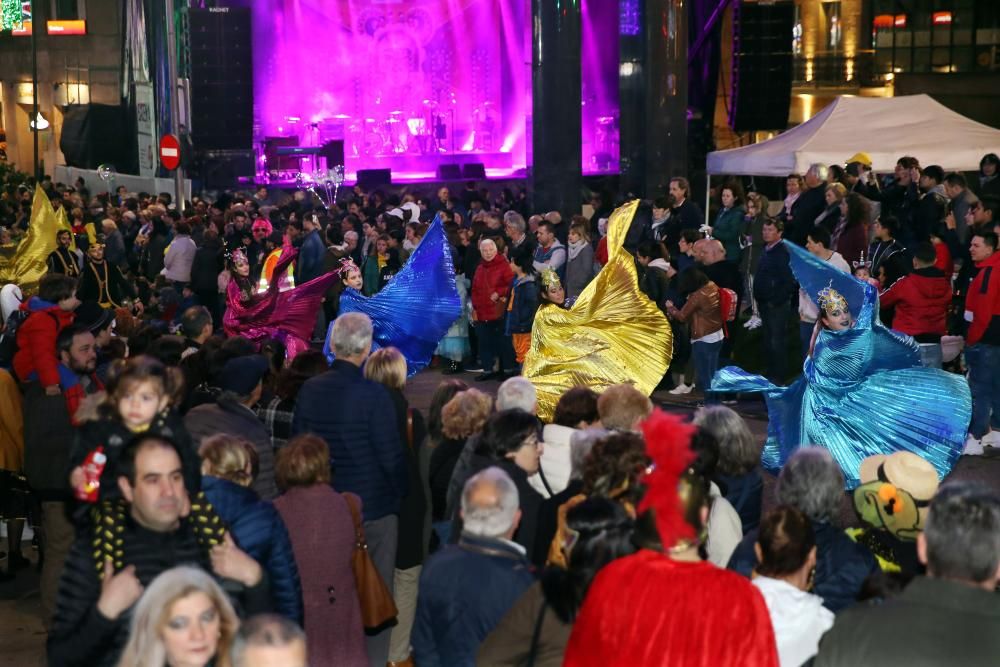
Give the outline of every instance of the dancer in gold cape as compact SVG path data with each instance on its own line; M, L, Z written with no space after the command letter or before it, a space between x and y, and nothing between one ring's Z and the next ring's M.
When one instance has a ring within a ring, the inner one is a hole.
M650 394L663 377L672 355L672 337L669 324L662 313L639 288L634 259L622 246L639 202L633 201L616 210L612 215L608 227L608 262L581 294L571 308L566 309L551 303L544 304L537 311L532 329L531 342L521 373L534 384L538 394L538 414L542 419L551 420L557 400L568 389L581 385L599 392L618 383L632 383L645 394Z
M35 293L40 278L48 271L46 261L48 256L57 246L57 232L61 229L69 229L68 223L62 224L41 187L36 187L33 201L28 233L18 246L12 258L0 266L0 285L14 283L19 285L25 297Z

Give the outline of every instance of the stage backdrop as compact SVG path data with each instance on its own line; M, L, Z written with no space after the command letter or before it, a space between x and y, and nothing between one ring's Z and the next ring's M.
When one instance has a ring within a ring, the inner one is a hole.
M297 135L300 145L317 145L329 140L344 139L348 172L366 168L393 167L394 176L409 171L433 172L438 163L482 161L488 169L514 170L525 166L531 116L531 29L530 0L229 0L226 5L253 8L256 138ZM582 3L583 159L584 171L617 170L617 64L618 2L587 0ZM455 153L463 159L448 159Z

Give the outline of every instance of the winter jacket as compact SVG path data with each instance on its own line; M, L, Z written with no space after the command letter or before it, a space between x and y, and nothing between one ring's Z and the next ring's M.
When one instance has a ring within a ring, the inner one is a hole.
M566 273L566 264L568 255L566 247L557 239L548 247L536 246L534 254L534 267L536 272L540 273L548 268L554 269L561 279L565 279Z
M163 229L158 229L159 225L156 225L145 247L145 275L150 281L154 281L160 274L164 268L165 262L165 254L170 241L167 229L163 225Z
M199 405L193 408L185 415L184 423L194 442L195 448L199 448L203 439L217 433L226 433L246 439L253 445L258 457L259 468L257 476L251 487L262 499L269 500L275 498L278 494L274 470L274 453L269 432L253 410L223 394L214 403Z
M429 501L420 477L419 467L420 449L426 434L424 419L419 410L410 408L402 391L394 388L386 388L394 405L396 422L405 457L408 477L408 491L401 501L398 526L398 535L395 567L401 571L421 565L426 555L427 545L424 540L425 530L425 521Z
M745 212L741 206L725 209L720 209L712 228L712 236L722 242L726 252L726 259L735 262L739 261L741 252L740 245Z
M176 236L167 248L164 258L164 276L170 281L186 283L191 281L191 271L197 248L190 235L185 234Z
M326 249L319 231L314 230L304 236L296 264L295 284L300 285L322 275L323 271L324 257Z
M594 265L594 247L586 241L581 241L583 246L573 257L573 248L569 248L569 256L565 269L565 288L568 299L573 303L595 276Z
M364 521L371 521L399 512L401 501L408 492L408 475L404 453L397 427L395 407L385 388L362 377L360 367L337 358L328 372L309 379L300 390L292 424L292 434L312 433L323 438L329 445L332 471L338 490L357 494L363 501Z
M868 246L867 239L866 225L862 222L856 224L852 227L846 225L837 237L832 249L837 252L849 262L858 261Z
M537 284L533 275L528 275L522 278L516 278L513 283L507 307L505 335L530 333L539 302L539 298Z
M968 346L983 343L991 345L1000 345L1000 252L994 252L989 258L977 264L979 271L969 287L965 306L966 312L972 314L972 319L967 333L966 342Z
M723 495L730 503L739 515L744 535L750 531L757 528L760 522L762 510L763 482L759 468L755 468L742 476L729 476L719 473L717 476Z
M947 333L946 319L948 307L952 299L952 291L950 281L940 269L933 267L918 269L898 280L879 296L880 308L895 308L892 326L893 329L918 338L918 342L935 342Z
M490 262L480 261L472 281L471 299L475 316L478 321L495 321L504 317L508 295L512 285L514 277L513 272L506 258L498 253ZM490 297L494 292L500 297L494 302Z
M834 613L853 605L867 577L879 571L877 560L867 548L852 541L842 530L826 522L822 523L813 521L817 553L813 593L823 598L824 606ZM759 535L755 530L746 534L730 558L728 569L738 572L749 578L757 562L754 547Z
M827 206L825 199L825 183L815 187L801 192L792 209L792 217L790 224L786 222L785 236L788 240L804 247L808 233L815 225L815 221L826 210Z
M834 623L834 614L824 607L821 598L809 592L800 590L788 582L760 575L752 581L762 595L767 605L774 632L780 660L782 665L802 665L817 653L820 638Z
M930 234L945 217L949 200L945 194L943 184L939 184L921 196L914 209L912 221L913 247L918 243L930 240Z
M223 269L223 247L221 241L217 238L205 240L203 245L197 249L191 268L190 278L192 291L201 292L208 292L217 291L217 280L220 273Z
M39 382L32 382L25 387L23 401L24 441L24 472L36 496L41 500L69 500L68 478L65 473L67 468L75 432L65 400L61 395L47 395Z
M645 268L640 281L640 288L647 297L662 311L666 314L665 302L671 299L670 279L668 275L669 263L663 259L653 259Z
M719 289L712 281L708 283L689 295L683 308L675 315L676 319L689 324L691 341L693 341L716 332L723 328L720 305Z
M37 297L32 297L20 306L20 310L32 312L18 327L16 334L17 349L13 361L14 372L20 380L26 381L34 372L43 386L58 385L60 380L58 369L59 360L56 347L56 342L59 332L74 322L74 313Z
M482 642L535 579L530 566L518 546L505 540L463 534L458 544L449 546L429 558L421 573L415 618L411 636L415 661L421 667L470 667L475 664L476 651Z
M237 545L260 564L267 571L274 611L302 625L302 593L298 570L285 524L272 503L261 499L251 490L225 479L206 475L202 480L202 488L217 514L228 527Z
M796 293L797 284L791 270L789 252L781 241L768 248L766 246L760 261L753 285L753 297L759 304L776 305L790 302L792 295Z
M501 620L479 648L476 659L477 667L520 667L527 664L536 635L536 628L541 614L541 626L534 649L534 667L561 667L565 650L572 628L572 624L562 622L548 605L543 594L541 584L536 582L522 595Z
M47 640L48 665L64 667L100 667L116 665L129 636L130 609L113 620L106 619L96 608L101 592L101 582L91 546L92 534L89 530L77 537L66 560L57 596L56 610ZM180 565L194 565L208 572L212 571L208 553L200 544L190 525L183 519L178 529L168 532L157 532L141 527L129 517L125 519L121 541L124 564L135 566L135 576L143 587L147 587L162 572ZM231 580L220 581L223 589L229 591L242 617L270 611L270 597L267 578L265 575L255 587L247 588Z

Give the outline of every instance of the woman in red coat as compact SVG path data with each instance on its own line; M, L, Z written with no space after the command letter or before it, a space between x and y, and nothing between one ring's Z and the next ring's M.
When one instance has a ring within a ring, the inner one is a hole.
M355 543L355 530L347 495L338 494L330 485L330 454L326 442L314 435L303 435L293 439L279 451L276 464L276 480L285 493L273 501L287 528L301 582L305 630L310 663L316 665L339 665L355 667L369 665L359 599L351 564ZM350 499L361 513L361 500L350 493Z
M645 480L647 490L640 507L637 543L642 547L638 553L611 562L597 574L574 625L563 663L565 667L624 665L706 667L737 665L744 667L775 667L779 665L775 639L765 601L747 579L702 560L699 553L708 515L709 487L690 448L690 438L695 428L657 410L642 426L653 465Z
M503 334L507 300L515 276L506 258L499 252L494 239L484 237L479 242L479 249L482 259L476 270L472 281L471 296L473 310L472 317L477 335L479 351L483 372L474 380L483 381L497 378L502 379L507 376L505 369L513 370L515 366L513 346L510 337ZM499 371L494 372L494 363L499 358Z

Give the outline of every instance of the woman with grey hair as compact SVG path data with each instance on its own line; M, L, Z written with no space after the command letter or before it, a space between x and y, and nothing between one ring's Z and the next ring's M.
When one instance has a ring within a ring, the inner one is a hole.
M723 497L730 502L740 516L744 535L759 525L761 514L763 487L759 464L764 444L756 439L743 419L733 410L725 406L709 406L699 410L694 416L694 423L715 438L719 445L719 457L717 471L714 480L719 484Z
M819 446L803 446L791 456L780 473L775 491L777 503L794 507L807 516L812 524L817 551L813 592L822 598L825 607L836 613L854 603L867 577L879 571L878 564L872 553L865 547L852 541L834 522L844 495L844 478L839 466L826 449ZM749 577L758 565L754 545L758 539L758 530L753 530L746 535L737 547L729 561L728 568Z

